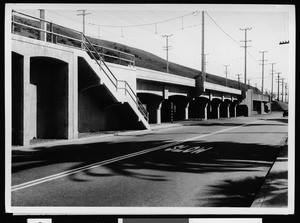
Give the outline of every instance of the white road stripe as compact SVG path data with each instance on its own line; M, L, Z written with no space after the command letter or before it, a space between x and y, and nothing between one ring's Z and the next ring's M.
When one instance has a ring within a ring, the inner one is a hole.
M254 122L253 122L221 130L211 133L198 136L186 139L180 140L176 142L171 143L148 149L133 153L114 158L98 162L92 164L66 171L56 174L41 178L16 185L11 187L11 192L16 191L30 187L36 185L49 181L60 178L90 169L116 162L122 160L130 158L148 153L168 147L177 145L183 142L190 141L206 137L224 132L237 128L252 124L255 123L260 122L263 120L259 120Z

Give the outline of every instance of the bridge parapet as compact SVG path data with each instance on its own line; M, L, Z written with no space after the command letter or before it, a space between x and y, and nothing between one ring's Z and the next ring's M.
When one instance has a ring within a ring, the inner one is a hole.
M253 100L260 101L269 102L270 100L270 99L269 95L265 95L261 94L253 93Z
M186 86L195 87L195 79L176 75L157 71L139 67L136 67L137 71L137 79L140 79L152 81L166 83Z
M211 83L207 82L204 82L204 88L205 92L207 90L217 91L220 92L233 94L237 95L241 95L242 93L242 91L241 90L228 87L224 86Z

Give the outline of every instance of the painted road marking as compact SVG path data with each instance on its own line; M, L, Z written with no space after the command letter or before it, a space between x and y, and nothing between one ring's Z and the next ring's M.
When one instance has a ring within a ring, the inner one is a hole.
M200 146L188 147L190 146L186 145L181 144L183 145L179 145L169 148L165 149L166 152L172 152L187 153L196 154L204 152L209 150L213 148L214 147L205 148L203 145L202 147Z
M133 153L106 160L98 162L88 165L70 170L66 171L56 174L41 178L16 185L11 187L11 192L17 191L23 189L37 185L46 182L60 178L64 177L80 172L86 171L86 170L95 168L112 163L130 158L148 153L159 150L178 145L183 143L184 142L190 141L214 135L234 129L253 124L259 122L263 121L261 120L257 120L257 121L237 126L236 126L221 130L211 133L198 136L186 139L180 140L176 142L171 143L152 148Z

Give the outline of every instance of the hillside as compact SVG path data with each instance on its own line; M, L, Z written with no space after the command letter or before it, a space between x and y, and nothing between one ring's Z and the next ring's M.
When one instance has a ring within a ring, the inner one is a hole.
M139 67L165 72L166 70L166 60L146 51L114 42L88 37L92 43L100 45L104 47L111 48L117 50L135 55L135 65ZM177 75L191 78L195 78L202 73L201 71L177 64L175 63L169 62L169 73ZM27 27L21 27L16 24L14 31L15 33L31 38L39 39L39 32L35 30L31 29ZM54 25L53 29L56 33L71 37L73 38L80 39L80 35L69 29L56 25ZM226 80L225 78L217 75L206 73L206 81L208 82L225 86ZM31 25L35 27L39 27L39 23L36 21L17 16L14 16L14 20L24 24ZM67 45L79 47L80 43L70 39L64 38L60 38L59 42ZM228 87L239 89L239 85L238 81L228 79ZM240 83L240 89L244 90L248 89L248 85ZM255 92L260 92L257 88L249 86ZM113 60L108 62L114 62Z
M288 110L288 104L278 101L276 101L276 100L272 102L272 110L275 111L281 111Z

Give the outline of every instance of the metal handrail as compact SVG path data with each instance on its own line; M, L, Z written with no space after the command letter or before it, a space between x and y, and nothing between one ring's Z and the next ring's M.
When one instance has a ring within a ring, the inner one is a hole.
M111 48L106 47L96 44L92 43L93 46L96 46L101 48L104 49L118 53L125 55L126 55L132 58L131 60L123 58L122 59L122 60L127 61L131 63L132 63L133 67L135 64L135 56L132 54L121 51L116 50ZM99 54L101 54L115 58L119 58L120 57L115 57L107 54L101 53Z
M109 78L116 88L117 88L117 84L118 80L106 64L101 56L95 49L91 43L86 36L82 33L83 38L87 40L88 41L83 41L83 42L85 45L88 51L90 52L89 48L87 47L85 43L88 43L93 49L97 54L99 56L100 64L97 58L92 54L92 55L94 59L103 71L104 71L107 77ZM113 77L114 81L111 79L109 75L107 75L107 74L104 70L104 69L102 69L101 63L101 62L103 63L111 75Z
M129 56L133 58L132 60L124 59L126 58L117 57L102 53L102 55L121 60L128 62L134 66L135 64L135 56L124 52L105 47L101 46L97 44L93 44L83 33L72 29L55 24L44 19L39 18L32 16L19 12L13 10L12 12L31 18L51 24L50 25L50 31L46 30L36 27L14 21L14 15L12 18L12 24L15 25L15 24L33 29L51 35L51 41L53 44L53 36L55 35L57 41L57 37L61 37L69 39L75 41L79 42L82 50L84 50L89 53L90 57L96 61L100 68L105 74L109 79L116 89L122 89L118 87L118 82L125 82L125 92L127 92L136 105L138 109L148 122L149 114L147 110L146 110L144 106L135 93L129 84L125 81L118 80L116 77L107 65L100 53L96 49L94 46L100 47L104 49L119 53L119 55L123 54ZM76 38L57 33L53 31L53 24L57 27L62 27L65 29L71 30L72 32L76 33L81 36L81 39L76 39ZM102 68L102 64L103 64L108 72L107 72ZM94 55L95 52L99 59ZM93 50L90 50L90 46L91 48ZM44 40L47 41L47 38ZM65 44L69 47L69 45ZM76 47L77 46L71 46Z
M129 94L131 98L135 103L137 107L147 121L149 116L148 112L143 105L140 100L134 92L130 85L129 85L127 81L122 80L118 80L113 73L106 64L100 54L96 51L94 47L85 35L82 32L83 39L86 39L88 44L90 45L97 54L99 58L100 62L100 64L97 59L93 54L94 61L95 59L97 63L114 85L116 88L117 89L122 89L118 87L118 82L125 82L125 91ZM113 82L109 76L101 66L101 61L104 65L116 82L116 83ZM85 45L86 47L89 51L90 52L89 48ZM85 41L82 42L85 44Z
M56 37L60 37L72 40L77 42L83 44L81 39L79 39L54 32L53 28L49 31L45 29L45 30L38 27L32 26L34 25L29 25L15 21L14 20L14 14L18 14L26 17L50 24L50 28L54 26L59 28L60 27L64 29L66 29L78 34L80 37L82 33L78 31L73 29L56 24L41 18L36 17L20 12L13 10L12 11L12 25L17 25L29 28L37 31L46 33L51 35L51 38L54 34ZM96 46L114 53L119 55L119 56L104 54L106 57L119 60L119 62L123 61L127 64L128 63L131 65L135 66L135 56L132 54L106 47L97 44L91 43ZM131 59L125 58L123 58L122 55L127 56ZM64 45L71 46L67 44L66 44ZM14 29L11 31L14 32ZM47 40L48 39L44 40L47 41Z

